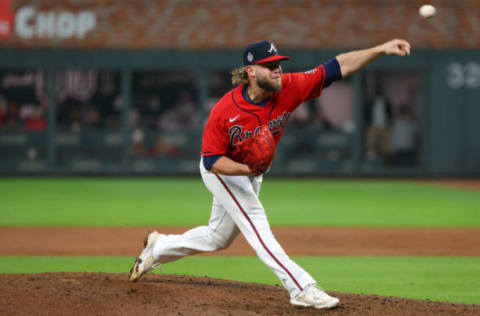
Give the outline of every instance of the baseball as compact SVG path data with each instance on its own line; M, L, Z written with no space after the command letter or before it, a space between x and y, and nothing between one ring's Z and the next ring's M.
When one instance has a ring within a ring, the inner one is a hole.
M419 10L419 14L424 18L429 19L435 16L436 12L436 8L434 6L430 5L422 5Z

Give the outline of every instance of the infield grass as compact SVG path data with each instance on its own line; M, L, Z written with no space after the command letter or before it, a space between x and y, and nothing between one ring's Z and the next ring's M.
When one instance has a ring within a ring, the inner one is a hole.
M348 293L369 294L462 303L480 304L480 257L292 257L295 261L311 273L326 290ZM275 275L255 257L210 257L200 256L186 258L164 266L162 273L202 276L275 285L280 283ZM134 260L134 257L0 257L0 273L82 272L125 273L125 281L130 267Z
M1 178L0 183L0 226L192 226L207 223L210 213L212 197L199 178L127 178L43 178L37 179L15 178ZM432 186L411 181L368 181L307 179L275 179L266 177L261 192L261 200L266 209L272 226L343 226L400 227L480 227L480 192Z

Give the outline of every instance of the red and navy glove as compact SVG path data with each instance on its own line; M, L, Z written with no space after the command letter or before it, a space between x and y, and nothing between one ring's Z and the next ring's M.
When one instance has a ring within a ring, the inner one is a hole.
M267 126L263 126L259 133L249 138L237 143L232 155L232 159L238 162L248 165L251 172L257 176L267 171L273 160L275 152L275 141L273 135Z

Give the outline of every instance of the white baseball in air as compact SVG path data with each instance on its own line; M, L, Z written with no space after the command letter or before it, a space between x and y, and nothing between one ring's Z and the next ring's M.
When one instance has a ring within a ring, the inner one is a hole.
M435 16L436 12L436 8L434 6L430 5L422 5L419 9L419 14L424 18L429 19Z

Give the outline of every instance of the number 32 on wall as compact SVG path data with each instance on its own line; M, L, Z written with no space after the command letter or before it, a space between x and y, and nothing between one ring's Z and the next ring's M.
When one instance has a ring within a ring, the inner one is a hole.
M464 87L469 88L480 88L480 64L475 62L469 62L466 64L456 62L448 65L447 68L447 78L446 76L447 83L450 88L456 89Z

